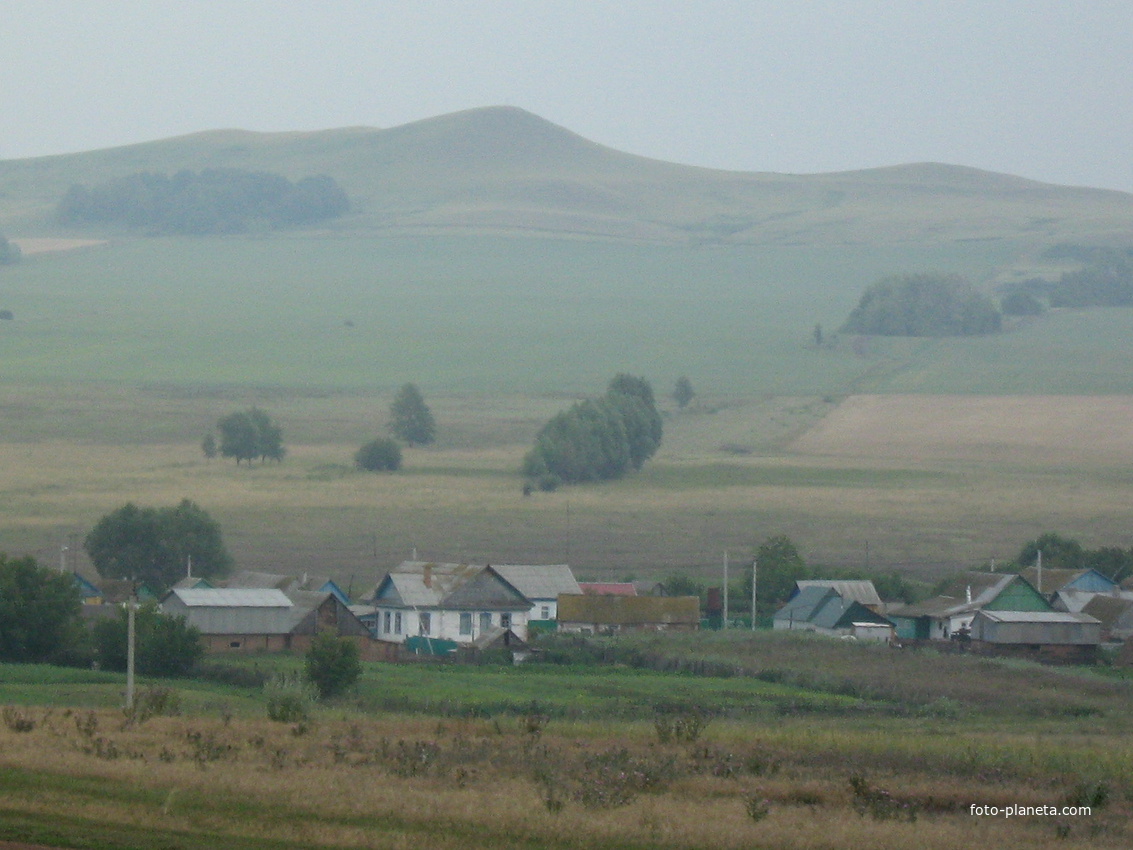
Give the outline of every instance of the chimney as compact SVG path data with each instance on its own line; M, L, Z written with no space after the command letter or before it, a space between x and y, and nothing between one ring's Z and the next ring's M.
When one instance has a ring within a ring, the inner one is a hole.
M431 588L432 576L432 564L425 564L423 572L423 582L426 588Z

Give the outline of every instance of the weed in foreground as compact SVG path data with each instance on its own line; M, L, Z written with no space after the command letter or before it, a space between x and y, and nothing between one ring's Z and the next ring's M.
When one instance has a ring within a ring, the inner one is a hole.
M25 712L13 706L5 706L2 712L2 718L5 725L11 731L19 733L25 733L33 731L36 726L36 722Z

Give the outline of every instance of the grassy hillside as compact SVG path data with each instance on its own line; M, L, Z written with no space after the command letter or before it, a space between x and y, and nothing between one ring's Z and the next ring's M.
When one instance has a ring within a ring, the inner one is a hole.
M820 175L721 172L660 162L604 148L522 110L499 107L456 113L385 130L355 128L309 133L260 134L238 131L218 131L88 153L0 162L0 229L19 237L54 232L48 220L55 203L73 182L95 183L133 172L230 167L276 171L293 179L323 172L336 179L350 195L357 213L334 226L336 231L396 233L506 232L638 241L821 244L1024 238L1039 243L1123 237L1133 205L1133 196L1117 192L1052 186L967 168L942 165L919 165Z

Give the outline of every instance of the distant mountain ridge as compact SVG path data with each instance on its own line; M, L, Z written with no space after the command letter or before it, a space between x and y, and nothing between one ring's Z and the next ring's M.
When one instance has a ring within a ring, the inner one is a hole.
M87 235L62 229L51 220L55 204L73 183L94 183L140 171L173 172L222 167L275 171L293 180L322 173L331 176L348 192L354 212L331 226L342 234L504 233L659 242L831 244L1017 239L1047 244L1063 241L1119 241L1128 239L1133 213L1133 194L1104 190L1057 186L962 166L923 163L830 174L796 175L721 171L654 160L605 147L533 114L514 107L487 107L445 115L387 129L358 127L310 132L260 133L236 130L217 130L98 151L0 162L0 229L10 236Z

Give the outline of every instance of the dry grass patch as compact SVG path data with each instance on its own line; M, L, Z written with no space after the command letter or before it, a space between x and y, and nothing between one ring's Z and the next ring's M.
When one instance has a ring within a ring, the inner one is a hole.
M264 721L160 718L126 729L118 712L39 712L33 731L0 728L0 767L6 778L5 811L49 819L61 811L93 824L133 824L155 836L203 834L315 847L394 847L425 843L442 848L534 847L811 848L950 848L978 841L1023 848L1048 846L1055 824L1036 819L1003 820L971 818L964 802L1038 804L1056 802L1061 784L1008 776L965 782L936 778L930 761L920 771L887 774L870 771L869 785L913 802L912 816L893 817L856 809L853 789L844 770L796 760L789 741L783 741L784 765L772 773L713 768L726 762L719 744L661 746L650 740L643 724L552 727L537 735L491 721L438 721L394 716L337 720L324 716L308 730ZM618 783L626 780L603 770L612 753L637 769L672 771L611 802L579 794L585 783ZM1070 827L1085 847L1122 847L1128 841L1126 801L1114 800L1109 814ZM769 730L751 727L732 729L728 747L750 746ZM549 805L545 770L561 772L560 805ZM766 812L753 816L752 799L765 801Z
M804 454L901 459L917 461L936 460L1007 463L1027 467L1056 467L1061 465L1128 466L1133 462L1133 396L987 396L858 395L848 398L813 429L792 443L791 449Z

